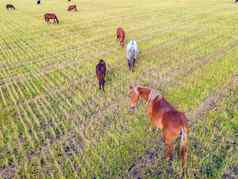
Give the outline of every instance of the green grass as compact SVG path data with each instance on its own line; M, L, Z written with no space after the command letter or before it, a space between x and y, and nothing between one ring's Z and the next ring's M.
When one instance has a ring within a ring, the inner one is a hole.
M238 73L237 47L238 43L237 5L231 1L199 0L113 0L83 0L71 2L77 4L79 11L75 13L65 11L69 3L65 0L46 0L38 7L33 0L1 0L0 5L0 140L0 177L6 177L11 175L21 178L128 178L128 169L145 156L148 151L155 149L157 156L155 161L140 168L140 175L144 178L168 178L167 170L169 165L163 160L163 147L159 131L150 130L151 125L146 114L145 104L141 102L136 113L132 115L128 113L129 100L126 93L130 84L137 84L148 85L157 89L172 103L180 110L186 112L189 117L191 127L187 178L222 178L224 174L237 177L237 173L232 172L234 167L238 166L237 140L238 116L238 103L237 82L231 82ZM125 56L125 49L121 49L115 38L115 31L118 26L124 27L126 31L126 39L137 39L141 53L136 65L135 73L129 73ZM97 83L95 75L95 65L101 58L105 59L108 66L106 89L104 94L97 89ZM226 89L230 92L217 101L214 109L208 109L197 119L191 117L205 100ZM43 14L51 10L57 14L60 20L60 25L48 25L43 22ZM178 178L181 174L180 164L175 153L175 159L172 164L173 170L172 178ZM16 11L5 11L5 3L13 3L16 7Z

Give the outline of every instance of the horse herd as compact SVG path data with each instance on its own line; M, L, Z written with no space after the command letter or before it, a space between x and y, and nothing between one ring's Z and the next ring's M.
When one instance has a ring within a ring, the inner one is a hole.
M139 50L137 44L138 43L134 40L130 40L128 44L127 43L126 54L128 65L128 67L130 71L134 71L133 70L135 66L136 59L138 58ZM96 75L98 80L99 88L100 90L101 88L104 92L104 85L106 81L105 82L106 70L106 65L105 61L101 59L97 65L96 66ZM124 47L125 41L125 32L123 28L122 27L118 27L116 31L116 38L119 42L122 48Z
M153 125L155 127L162 130L162 137L165 144L165 160L172 161L173 157L174 143L176 139L180 136L180 141L179 156L182 162L183 176L186 172L188 148L188 135L189 131L188 126L188 121L186 115L182 112L179 111L174 107L159 93L155 90L150 88L136 85L138 86L130 86L128 94L130 98L130 103L129 112L135 112L135 109L140 98L145 100L147 104L147 113L150 118ZM136 40L130 40L127 46L126 51L126 55L128 63L129 70L133 71L137 57L138 57L139 51ZM96 66L96 74L99 84L99 89L102 89L104 91L105 78L106 74L106 65L105 61L101 59ZM120 42L121 47L124 47L125 41L125 32L122 27L118 27L116 31L116 39Z
M51 22L59 24L59 20L56 14L51 12L52 13L48 13L44 14L44 19L46 23L51 23ZM74 3L73 5L69 5L67 9L67 11L76 11L74 12L78 11L77 7ZM7 10L16 10L15 6L11 4L7 4L6 7ZM38 5L41 4L41 0L37 0L37 2L36 2ZM72 0L68 0L69 2Z
M130 86L128 94L130 98L130 103L129 112L135 112L135 109L140 98L145 100L147 104L147 113L150 118L152 124L157 128L162 130L162 137L165 144L165 159L169 161L173 160L174 143L176 139L180 137L180 141L179 156L182 162L182 167L183 171L182 175L186 174L187 159L188 149L188 136L189 134L188 121L185 113L179 111L174 107L159 93L155 90L147 87L139 86ZM139 53L139 49L135 40L130 40L127 46L126 51L126 55L128 63L129 70L133 71L135 63ZM96 66L96 74L99 84L99 89L102 89L104 91L105 78L106 74L106 65L105 61L101 59ZM124 47L125 41L125 32L123 28L119 27L116 31L116 37L122 47Z
M130 86L129 91L130 101L130 105L129 112L134 112L137 104L140 98L145 100L147 104L147 113L151 119L151 123L157 128L161 129L162 131L163 140L165 144L165 159L170 160L172 159L172 153L174 149L174 142L180 135L180 151L179 155L182 161L183 174L186 167L187 156L188 148L188 121L184 113L178 111L159 93L155 90L147 87L139 86ZM136 61L138 57L139 53L139 49L136 40L130 40L126 48L126 56L129 70L134 71ZM102 58L96 66L96 76L98 81L99 89L104 91L105 80L107 72L106 63ZM116 38L119 42L121 47L124 48L126 35L125 30L121 27L116 28ZM59 24L59 20L55 13L45 13L44 17L46 24L51 22ZM77 5L70 5L67 10L70 11L77 11ZM7 4L6 7L7 10L15 10L16 8L11 4ZM36 4L40 4L42 1L38 0Z

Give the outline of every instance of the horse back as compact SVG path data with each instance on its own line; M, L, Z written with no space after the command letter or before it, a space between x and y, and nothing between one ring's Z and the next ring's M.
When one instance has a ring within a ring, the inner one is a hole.
M129 60L134 59L136 59L139 51L138 50L137 45L135 41L133 42L134 41L130 41L127 46L127 57Z
M163 119L162 121L164 128L175 129L179 130L177 131L179 132L181 128L186 127L187 129L187 119L184 113L177 111L169 111L163 114Z
M8 9L12 8L10 9L15 9L15 8L12 4L7 4L6 7Z
M125 31L120 27L118 28L117 29L117 34L119 37L124 39L125 37Z
M106 72L106 67L105 63L99 63L96 67L96 73L98 80L104 79Z
M68 7L68 11L70 11L74 9L76 10L76 8L77 10L76 5L71 5Z
M133 49L132 48L136 50L134 51L138 51L138 49L137 42L135 40L131 40L128 44L127 47L127 51L129 51L129 49Z
M175 107L173 107L163 96L162 99L160 99L156 98L153 105L153 110L157 111L159 112L160 110L167 111L176 111Z
M43 16L50 18L56 18L56 15L53 13L47 13Z
M158 120L160 122L161 128L174 130L177 132L179 132L182 127L187 127L187 119L184 113L176 110L166 99L162 98L163 99L155 100L155 101L152 105L152 107L151 116L156 124Z

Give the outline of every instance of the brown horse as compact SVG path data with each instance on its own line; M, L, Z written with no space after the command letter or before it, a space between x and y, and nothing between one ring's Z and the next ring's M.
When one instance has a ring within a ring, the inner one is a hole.
M106 65L105 61L101 59L97 65L96 66L96 74L99 84L99 89L103 89L104 92L105 79L106 73Z
M77 11L77 6L75 5L70 5L67 10L70 11L74 11L72 10Z
M130 112L134 112L138 101L140 97L146 101L148 105L147 108L147 112L150 118L153 125L157 128L162 129L163 140L165 144L165 156L166 160L172 159L172 155L174 148L173 142L180 136L180 150L179 155L182 161L183 172L186 167L187 160L188 144L188 124L187 119L184 113L177 111L166 99L153 89L147 87L137 86L130 86L129 90L130 102Z
M59 21L56 15L57 14L51 13L46 13L44 16L45 22L50 23L50 20L53 20L53 23L55 23L59 24Z
M14 10L17 9L13 6L15 5L9 4L7 4L6 7L7 10Z
M117 40L119 40L121 47L124 47L125 41L125 32L123 28L119 27L118 26L116 33Z

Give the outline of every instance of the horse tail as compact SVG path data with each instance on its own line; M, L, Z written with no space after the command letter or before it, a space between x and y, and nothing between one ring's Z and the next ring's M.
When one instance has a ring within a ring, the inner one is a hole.
M186 167L187 161L188 145L188 128L185 126L181 128L180 133L181 131L180 146L179 154L181 161L182 159L182 168L185 169Z

